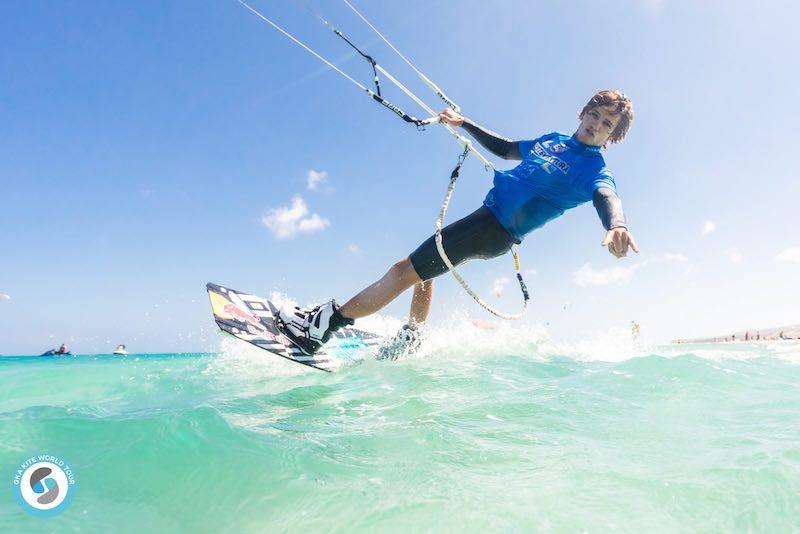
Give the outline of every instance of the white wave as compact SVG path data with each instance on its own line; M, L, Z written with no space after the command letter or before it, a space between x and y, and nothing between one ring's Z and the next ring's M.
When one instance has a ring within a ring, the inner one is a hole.
M711 360L773 357L800 363L800 341L767 341L743 343L683 344L659 344L644 338L634 340L628 328L614 327L576 341L551 339L543 325L498 320L474 319L465 311L459 310L435 326L423 325L424 342L420 351L401 360L430 360L434 366L446 361L450 366L456 360L466 364L483 358L509 355L524 356L544 360L553 357L566 357L581 361L621 362L629 359L655 355L669 358L690 355ZM232 338L226 338L220 342L217 359L209 365L209 370L253 377L284 377L308 374L313 375L319 372L294 363ZM358 320L355 327L387 337L392 336L401 328L405 321L389 315L375 314ZM284 293L272 291L269 299L278 306L298 304Z
M262 378L266 376L277 377L283 377L300 375L312 370L303 366L258 348L246 342L226 336L220 342L217 351L217 357L210 362L204 373L219 377L230 376L241 378Z
M589 338L573 342L558 341L553 343L550 349L555 354L572 358L582 361L622 362L629 359L653 354L654 346L650 343L641 339L635 340L628 329L615 327L599 332Z
M687 355L692 355L705 359L716 361L727 359L745 360L756 358L774 358L796 363L800 363L800 340L771 340L765 341L715 343L675 344L659 347L655 354L667 357L673 357Z
M412 355L402 357L400 361L411 360L423 360L433 366L444 364L451 366L457 363L462 366L469 366L484 358L509 355L524 356L539 359L545 359L542 347L546 342L547 336L545 329L538 325L521 325L505 321L493 322L473 319L466 312L458 311L436 326L426 325L422 327L423 344L418 352Z

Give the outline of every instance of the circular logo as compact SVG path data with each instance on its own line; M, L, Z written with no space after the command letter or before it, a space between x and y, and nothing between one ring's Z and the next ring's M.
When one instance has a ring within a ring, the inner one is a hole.
M21 463L15 472L12 483L18 501L23 508L34 515L46 517L55 515L63 511L73 498L75 491L75 478L71 468L67 462L58 456L47 454L39 454L28 458Z

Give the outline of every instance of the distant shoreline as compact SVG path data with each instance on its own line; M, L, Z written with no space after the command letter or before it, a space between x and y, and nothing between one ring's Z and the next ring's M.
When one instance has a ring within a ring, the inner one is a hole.
M788 326L750 329L738 331L723 335L699 338L680 338L674 339L670 342L674 344L693 343L745 343L763 341L785 341L800 340L800 325L796 324Z

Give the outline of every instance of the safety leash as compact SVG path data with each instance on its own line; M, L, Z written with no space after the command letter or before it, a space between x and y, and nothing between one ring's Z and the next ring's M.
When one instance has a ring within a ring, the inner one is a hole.
M512 320L520 318L526 313L530 298L529 293L520 271L520 261L516 250L511 250L514 261L516 275L523 297L523 305L521 311L515 314L510 314L497 310L477 295L466 282L449 259L444 249L442 235L442 228L443 220L450 203L455 186L460 174L461 167L470 151L470 147L465 147L464 151L459 157L456 165L451 173L448 188L436 222L435 240L438 252L449 271L467 293L481 306L489 312L502 319Z

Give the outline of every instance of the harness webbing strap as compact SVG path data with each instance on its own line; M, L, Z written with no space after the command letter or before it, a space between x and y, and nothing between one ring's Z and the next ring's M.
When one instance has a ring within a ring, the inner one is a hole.
M435 94L449 106L457 112L460 112L460 107L451 99L433 82L426 76L409 60L373 25L347 0L342 1L364 22L395 52L402 58L405 62Z
M526 313L530 298L529 293L520 272L520 262L517 252L512 249L516 275L523 297L523 306L520 312L513 314L507 314L496 309L482 299L474 292L455 268L444 250L442 235L442 228L443 220L449 205L463 163L470 151L470 147L465 147L464 151L459 157L456 165L451 173L448 188L436 222L435 240L438 252L449 271L467 293L480 305L489 312L500 318L510 320L518 319Z
M371 66L373 70L375 87L376 87L377 96L381 96L380 84L378 75L376 67L377 65L376 61L369 55L362 51L356 46L341 32L335 28L331 28L333 32L343 40L367 61Z

